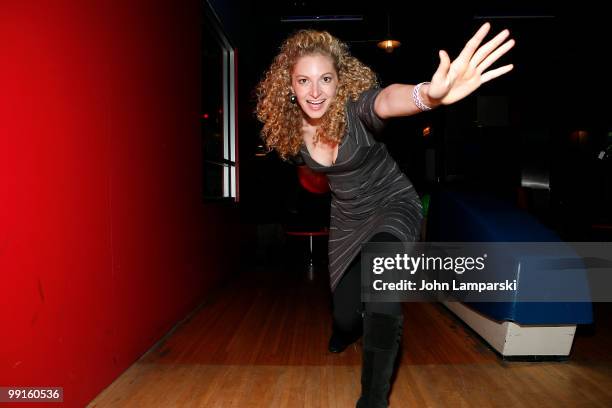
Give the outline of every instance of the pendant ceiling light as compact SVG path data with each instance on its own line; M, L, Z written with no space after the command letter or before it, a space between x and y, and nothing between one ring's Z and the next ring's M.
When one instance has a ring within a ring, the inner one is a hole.
M391 27L390 16L387 12L387 34L386 39L382 40L383 41L378 42L377 46L382 49L389 53L393 52L393 50L401 45L399 41L392 39L391 32Z

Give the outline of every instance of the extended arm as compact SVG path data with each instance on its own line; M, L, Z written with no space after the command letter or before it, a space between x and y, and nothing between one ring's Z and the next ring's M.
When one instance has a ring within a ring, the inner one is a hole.
M480 45L490 29L489 23L485 23L467 43L457 58L451 62L447 53L443 50L439 51L440 63L429 84L423 85L420 89L419 95L423 103L432 108L441 105L451 104L467 96L477 89L480 85L508 72L513 68L511 64L487 71L490 66L514 46L514 40L505 41L509 35L509 31L505 30L483 45ZM422 111L415 103L412 96L414 85L393 84L380 91L373 107L377 115L383 119L391 117L408 116Z

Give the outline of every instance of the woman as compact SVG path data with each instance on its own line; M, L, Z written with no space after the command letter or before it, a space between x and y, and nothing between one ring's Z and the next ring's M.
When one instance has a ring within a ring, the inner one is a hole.
M506 29L481 46L490 28L486 22L468 42L458 57L452 63L446 51L439 51L440 63L430 82L421 83L415 86L395 84L380 89L372 70L350 55L346 45L325 31L301 30L287 39L257 88L258 93L257 116L263 122L262 137L269 148L275 149L283 159L296 158L313 170L327 174L332 194L329 245L330 284L333 294L333 313L334 327L329 351L340 352L363 333L362 391L357 407L385 407L395 360L402 331L403 316L400 304L368 302L362 306L360 294L360 247L364 242L416 241L419 235L421 220L421 206L419 198L407 177L401 172L383 145L372 137L382 129L384 119L411 115L439 106L453 103L469 95L482 84L510 71L513 65L487 70L492 64L514 46L514 40L507 40L509 33Z

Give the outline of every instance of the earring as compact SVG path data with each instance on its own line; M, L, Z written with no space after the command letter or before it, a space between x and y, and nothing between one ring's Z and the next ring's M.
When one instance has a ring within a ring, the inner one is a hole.
M297 100L297 99L296 95L292 94L291 94L289 99L292 104L296 104Z

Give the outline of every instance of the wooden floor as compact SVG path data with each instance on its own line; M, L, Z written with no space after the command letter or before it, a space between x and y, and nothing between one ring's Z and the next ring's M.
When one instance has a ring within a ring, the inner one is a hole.
M360 393L360 343L339 355L334 355L325 351L330 330L330 301L324 267L319 268L314 282L308 282L303 271L296 265L245 270L240 277L211 295L192 316L144 356L89 404L93 407L353 407ZM579 329L570 360L565 362L504 362L481 340L440 304L406 303L404 307L406 320L401 361L390 399L392 407L612 407L612 336L609 304L596 304L597 324Z

